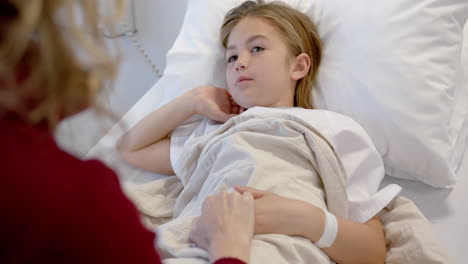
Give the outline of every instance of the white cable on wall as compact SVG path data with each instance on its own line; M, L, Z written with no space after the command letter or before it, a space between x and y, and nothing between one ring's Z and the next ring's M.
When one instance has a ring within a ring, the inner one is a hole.
M134 1L130 0L128 7L128 11L125 22L121 22L119 26L124 31L118 34L118 30L112 34L104 32L104 37L112 39L119 38L125 36L127 36L142 55L145 61L150 67L155 74L159 80L162 76L162 72L156 65L148 54L148 53L143 47L141 43L137 37L137 33L138 31L136 27L135 18L135 14Z
M137 30L133 31L129 29L128 25L124 22L123 26L125 30L125 35L128 36L134 45L139 51L142 55L146 63L150 66L152 70L159 79L163 76L161 71L155 64L146 51L143 47L141 43L138 39L136 34Z

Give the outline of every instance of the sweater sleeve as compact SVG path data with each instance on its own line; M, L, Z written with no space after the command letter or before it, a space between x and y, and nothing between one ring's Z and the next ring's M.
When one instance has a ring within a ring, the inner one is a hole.
M222 258L220 259L219 259L212 264L248 264L236 258Z
M101 163L96 161L89 161L87 165L91 168L87 171L88 175L82 175L83 181L74 189L77 195L73 197L67 209L70 220L66 222L68 226L65 241L69 241L76 254L81 263L161 263L155 248L155 234L146 229L141 223L138 212L134 206L125 196L122 191L116 174Z

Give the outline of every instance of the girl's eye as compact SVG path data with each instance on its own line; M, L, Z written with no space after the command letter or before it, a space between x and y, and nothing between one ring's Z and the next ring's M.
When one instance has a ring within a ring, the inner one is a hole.
M228 63L235 61L237 58L237 56L233 55L234 56L230 56L228 59Z
M265 49L259 46L255 46L252 50L252 52L256 53L263 50Z

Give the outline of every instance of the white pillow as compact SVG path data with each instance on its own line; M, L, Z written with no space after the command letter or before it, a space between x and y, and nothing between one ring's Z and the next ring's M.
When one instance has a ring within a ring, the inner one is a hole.
M324 55L314 93L313 103L319 108L333 110L352 117L366 129L384 160L387 173L395 177L418 180L435 187L452 186L455 182L455 171L460 162L464 149L466 133L462 128L467 111L467 88L463 79L461 63L462 28L468 16L468 0L402 0L382 1L360 0L349 1L331 0L283 0L290 5L309 15L316 24L324 45ZM183 26L173 46L167 55L167 66L163 76L129 113L128 122L132 124L154 109L155 90L164 90L162 105L189 89L201 85L211 85L225 87L225 69L224 52L219 40L219 31L223 18L227 11L246 0L189 0Z
M463 27L468 16L468 1L439 0L347 1L323 1L323 10L327 10L319 21L319 29L325 45L324 58L314 92L314 104L318 107L340 112L353 118L367 130L384 160L386 171L389 175L406 179L418 180L435 187L447 187L455 184L457 169L463 155L466 141L466 128L463 128L468 108L468 86L463 74L461 56L463 37Z

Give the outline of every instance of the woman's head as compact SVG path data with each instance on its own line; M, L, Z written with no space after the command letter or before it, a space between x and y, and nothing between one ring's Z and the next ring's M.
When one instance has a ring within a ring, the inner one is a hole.
M321 42L313 22L304 14L281 3L275 2L266 4L248 1L231 10L226 16L221 29L221 41L226 50L226 59L228 63L226 74L229 90L236 101L242 106L248 108L256 105L265 106L297 106L307 108L312 108L311 101L311 88L321 60Z
M7 112L15 112L29 122L34 123L47 122L50 128L54 128L60 119L95 104L95 100L105 81L113 79L116 73L116 61L106 50L102 32L100 18L103 17L97 1L77 0L55 0L39 1L6 0L0 2L0 114Z

